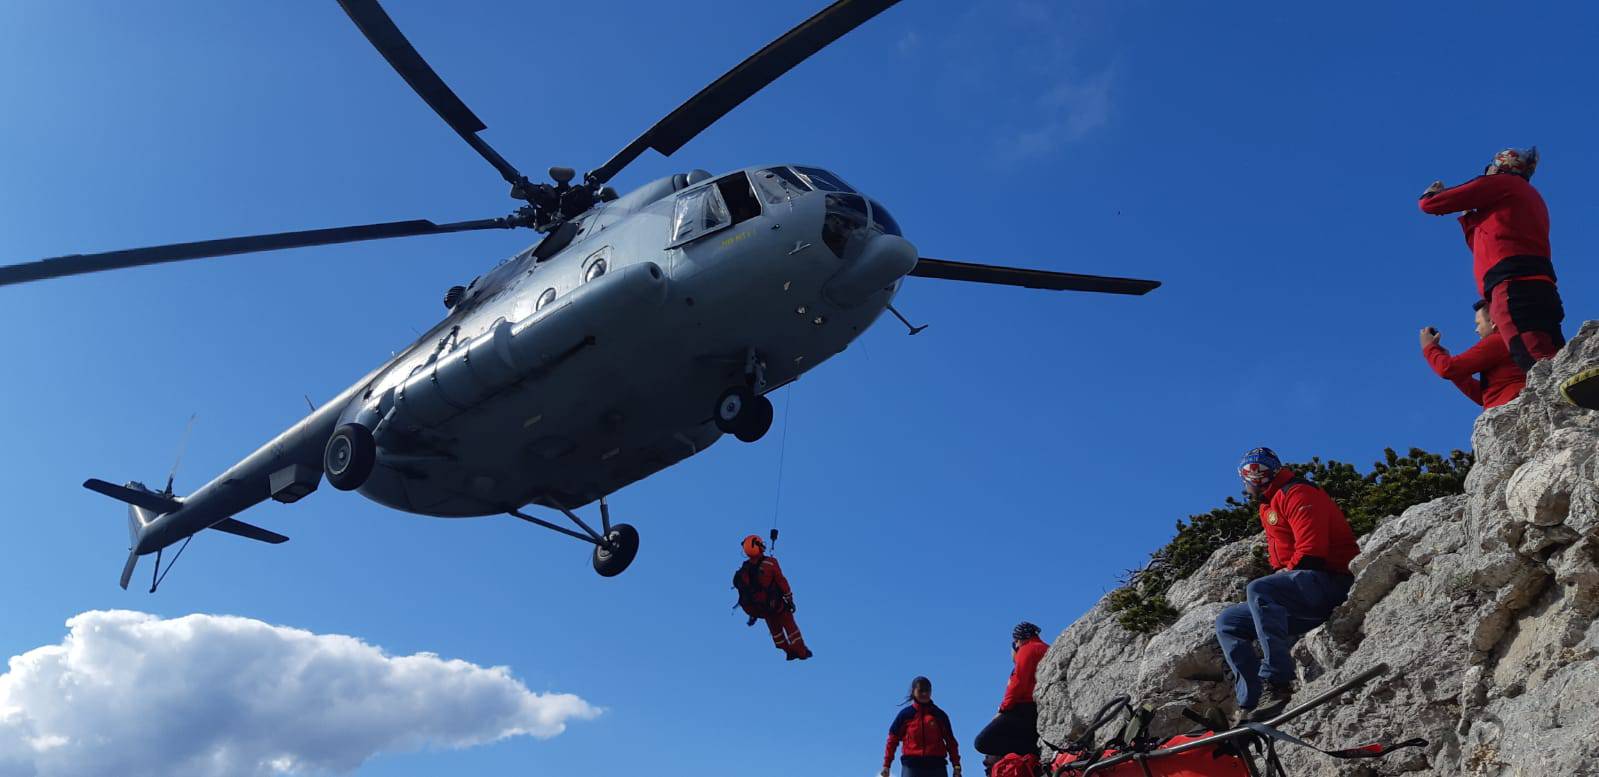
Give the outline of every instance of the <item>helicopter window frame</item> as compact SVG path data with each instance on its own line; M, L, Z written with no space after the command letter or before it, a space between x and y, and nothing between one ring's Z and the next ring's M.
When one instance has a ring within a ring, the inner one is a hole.
M677 247L732 226L732 217L720 190L713 181L688 189L675 196L671 226L671 234L668 247Z
M581 283L588 283L605 275L610 270L610 262L611 246L605 246L592 253L585 259L581 279Z
M767 205L778 205L790 203L808 193L812 190L795 174L784 166L758 170L751 180Z
M852 187L835 174L821 168L798 166L791 168L809 185L814 189L822 191L849 194L861 194L858 190Z

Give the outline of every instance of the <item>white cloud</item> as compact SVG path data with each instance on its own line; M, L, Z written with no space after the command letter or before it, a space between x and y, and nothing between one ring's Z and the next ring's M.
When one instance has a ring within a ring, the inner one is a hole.
M1111 111L1111 92L1114 80L1112 68L1083 78L1065 78L1056 82L1036 100L1041 122L1033 126L1016 132L1000 144L1001 156L1011 162L1048 155L1104 126L1109 122Z
M9 671L0 677L0 777L87 777L91 775L167 775L186 777L348 772L376 754L431 748L462 748L517 736L554 737L571 721L593 719L601 711L573 694L533 693L504 667L486 667L425 653L394 657L354 637L313 633L239 617L198 614L169 619L132 611L90 611L67 620L69 633L61 644L45 645L9 659Z

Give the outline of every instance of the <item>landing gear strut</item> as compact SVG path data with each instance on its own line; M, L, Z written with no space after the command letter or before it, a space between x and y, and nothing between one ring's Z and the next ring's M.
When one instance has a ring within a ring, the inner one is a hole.
M753 349L749 349L745 362L745 384L731 387L724 391L718 399L713 417L718 430L733 435L743 442L754 442L762 438L772 424L774 413L772 402L758 393L765 388L764 363Z
M635 528L628 524L611 525L607 503L601 497L600 504L602 523L602 532L597 532L569 509L551 500L554 507L582 529L582 533L527 515L515 509L506 511L509 515L579 540L593 544L592 563L596 572L605 577L617 576L630 566L638 551L639 535Z

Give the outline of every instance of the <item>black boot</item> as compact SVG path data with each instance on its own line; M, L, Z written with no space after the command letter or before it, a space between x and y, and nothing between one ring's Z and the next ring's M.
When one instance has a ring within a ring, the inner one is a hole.
M1292 684L1268 684L1263 691L1256 707L1243 719L1252 722L1266 722L1282 714L1289 706L1292 700Z

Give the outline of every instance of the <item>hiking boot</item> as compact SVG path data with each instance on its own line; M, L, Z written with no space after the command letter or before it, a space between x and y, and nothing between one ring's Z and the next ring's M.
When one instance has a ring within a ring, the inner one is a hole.
M807 648L803 653L798 655L797 658L800 660L806 660L810 659L815 654Z
M1288 707L1292 700L1292 686L1288 684L1268 684L1262 692L1260 699L1255 708L1244 717L1244 721L1255 722L1266 722L1282 714Z
M792 652L786 652L786 656L785 661L791 661L803 658L802 656L796 653Z
M1579 407L1591 410L1599 410L1599 368L1591 368L1578 373L1560 385L1560 391L1563 397L1570 403Z

